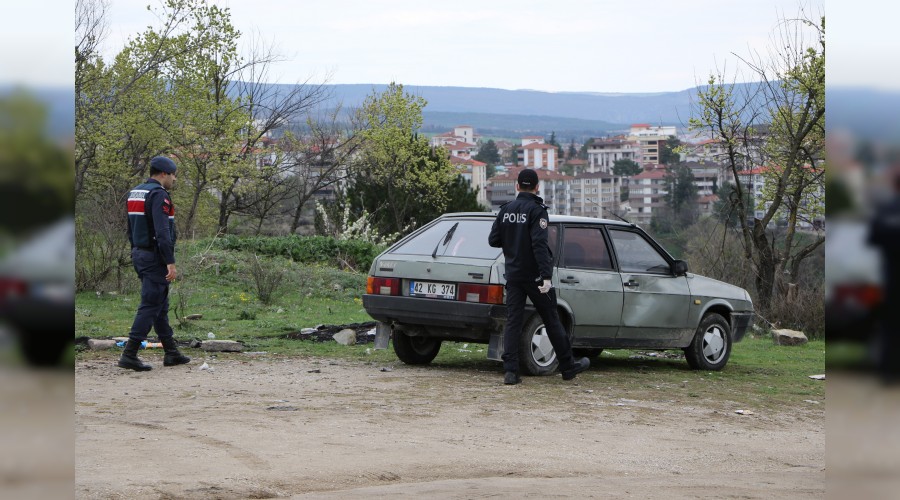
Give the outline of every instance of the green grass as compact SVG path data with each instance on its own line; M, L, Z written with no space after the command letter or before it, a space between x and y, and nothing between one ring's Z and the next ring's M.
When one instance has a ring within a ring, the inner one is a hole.
M400 364L392 350L374 350L372 344L345 347L334 342L317 342L286 339L284 334L323 324L344 324L372 321L362 308L361 297L365 287L365 275L322 266L301 264L280 258L271 259L270 268L285 270L284 293L268 306L257 300L245 263L250 256L241 252L217 250L201 254L202 249L195 245L179 257L181 277L173 288L170 299L173 305L184 296L187 307L180 314L203 314L203 319L179 325L173 310L169 315L178 340L207 339L207 332L214 332L216 338L243 341L246 351L265 351L270 356L303 356L357 360L388 364ZM805 400L824 400L825 383L807 377L825 372L825 341L812 341L803 346L787 347L774 345L770 338L748 338L735 345L729 364L722 372L691 371L679 351L666 351L663 358L646 356L651 351L635 350L606 351L594 361L592 367L581 379L584 383L612 390L625 397L635 393L659 393L660 397L729 401L758 408L800 404ZM79 293L76 298L76 337L104 338L127 335L140 299L136 292L121 294ZM501 372L501 363L486 359L486 345L446 342L432 364L446 370ZM118 354L116 350L95 352L78 351L75 359L114 359ZM208 353L187 349L187 355L203 359ZM219 358L242 358L247 354L217 354Z

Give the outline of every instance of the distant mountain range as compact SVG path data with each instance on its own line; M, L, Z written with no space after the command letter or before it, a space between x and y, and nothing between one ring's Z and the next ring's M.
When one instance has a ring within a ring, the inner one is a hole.
M405 90L425 98L429 102L424 111L424 133L444 132L456 125L472 125L481 135L505 137L527 135L548 135L555 131L561 143L627 130L632 123L684 126L691 114L691 104L696 88L673 92L624 94L563 92L555 93L530 90L508 90L484 88L418 86L405 86ZM900 144L900 92L846 87L829 87L826 96L826 123L830 131L838 127L849 129L863 137ZM47 105L49 134L63 140L74 136L74 94L71 88L45 88L25 87L25 91ZM328 106L341 102L347 107L359 106L368 95L385 90L387 85L354 84L326 86L332 96ZM18 87L0 84L0 97L10 94Z
M489 88L418 86L404 86L405 91L424 97L428 103L423 114L426 129L433 128L445 129L462 124L471 125L482 134L548 134L554 130L559 137L577 137L603 134L625 130L633 123L649 123L659 125L684 125L689 117L693 90L647 94L615 94L564 92L556 93L531 90L508 90ZM387 85L362 84L328 85L328 89L333 95L333 102L341 102L346 106L358 106L370 94L386 90Z

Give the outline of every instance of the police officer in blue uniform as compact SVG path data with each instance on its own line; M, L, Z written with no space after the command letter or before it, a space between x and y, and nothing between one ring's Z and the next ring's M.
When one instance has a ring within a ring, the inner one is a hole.
M519 174L517 180L517 198L501 207L489 236L489 244L493 247L502 247L505 258L507 320L504 333L504 352L502 356L505 371L504 384L513 385L521 382L519 375L519 350L524 319L524 309L526 298L530 298L542 319L559 362L563 380L571 380L591 365L587 358L574 359L570 342L558 315L556 294L552 287L552 253L548 241L548 214L542 198L537 196L539 180L536 171L525 168Z
M176 238L174 205L168 191L175 185L177 166L171 159L158 155L150 161L150 178L130 191L128 198L128 234L132 249L132 261L141 283L141 300L123 353L118 363L119 367L140 371L152 370L151 366L142 362L137 356L137 352L152 327L155 330L164 349L164 366L173 366L188 363L190 358L179 353L168 318L169 300L169 285L177 276L174 252Z

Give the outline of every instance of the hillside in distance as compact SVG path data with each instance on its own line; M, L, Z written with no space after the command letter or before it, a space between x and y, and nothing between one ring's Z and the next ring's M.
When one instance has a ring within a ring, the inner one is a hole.
M405 85L404 91L426 98L427 104L424 111L426 131L447 129L460 124L471 125L483 134L500 136L522 134L546 135L554 131L562 138L578 138L614 134L628 129L631 124L640 123L685 127L691 115L697 88L668 92L644 93L559 92L548 92L532 90L510 90L491 88L428 86ZM325 86L331 96L328 107L341 103L346 107L357 107L368 96L386 89L388 85L374 84L338 84ZM737 84L736 93L739 87L758 85L757 83Z

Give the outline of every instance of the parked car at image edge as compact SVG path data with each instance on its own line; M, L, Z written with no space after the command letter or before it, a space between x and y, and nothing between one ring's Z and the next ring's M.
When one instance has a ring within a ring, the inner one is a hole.
M557 292L559 314L578 355L597 356L606 348L682 349L691 368L718 371L726 365L734 343L741 340L754 317L751 298L745 289L688 272L687 263L674 258L638 226L618 221L581 217L549 216L549 241L554 257L553 285ZM362 305L376 321L376 348L387 348L390 339L399 359L408 364L429 364L436 356L444 340L488 344L488 359L501 360L506 310L504 292L504 258L500 249L488 246L487 238L496 215L489 213L454 213L441 216L391 246L372 262ZM544 375L552 373L559 365L541 319L530 302L527 306L520 356L523 374Z

